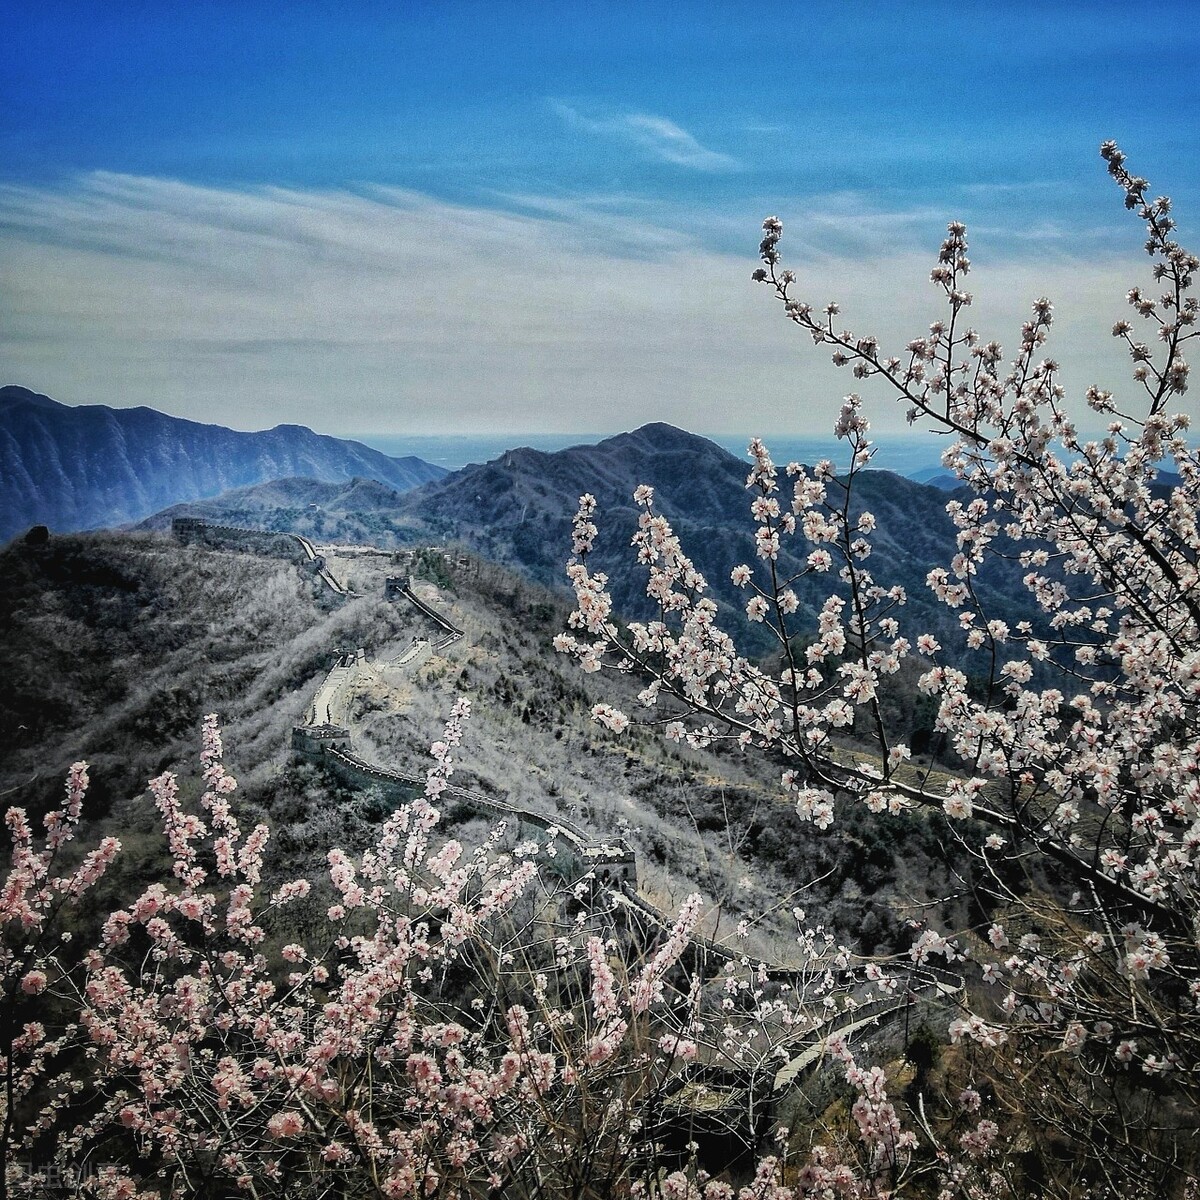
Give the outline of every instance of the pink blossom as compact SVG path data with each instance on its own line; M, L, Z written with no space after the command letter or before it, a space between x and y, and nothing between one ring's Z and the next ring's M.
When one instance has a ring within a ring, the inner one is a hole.
M48 983L48 978L45 972L37 968L26 973L21 980L21 990L27 994L32 995L38 994L44 990Z
M293 1111L287 1112L277 1113L270 1118L267 1125L268 1132L271 1137L278 1139L297 1137L304 1130L304 1122L300 1114Z

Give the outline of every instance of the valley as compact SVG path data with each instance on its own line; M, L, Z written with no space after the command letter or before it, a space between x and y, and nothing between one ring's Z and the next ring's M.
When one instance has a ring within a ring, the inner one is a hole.
M11 687L1 711L0 787L35 809L51 803L67 765L79 757L92 761L96 829L148 830L153 822L142 791L147 777L168 767L188 773L201 714L219 711L243 804L273 827L280 871L318 869L330 844L364 845L382 802L340 785L290 754L292 728L304 724L334 661L364 648L372 662L404 664L360 672L324 709L352 724L356 752L367 762L418 777L453 697L465 694L475 706L456 784L578 828L590 839L627 841L638 855L640 893L668 913L693 889L703 892L710 915L706 935L724 941L741 919L756 919L743 944L747 953L786 963L795 945L794 906L816 913L832 937L881 954L904 942L903 919L951 884L934 819L908 818L906 854L898 854L852 812L827 835L801 823L780 796L777 773L754 758L676 748L644 730L616 740L589 721L591 707L612 691L579 674L549 646L568 611L562 598L472 554L421 549L403 555L320 546L326 570L353 595L335 591L292 550L290 559L139 534L54 537L45 548L15 543L4 552L0 596L14 634L0 648ZM420 609L385 599L385 579L411 572L416 595L464 636L453 640ZM431 640L411 659L415 637Z

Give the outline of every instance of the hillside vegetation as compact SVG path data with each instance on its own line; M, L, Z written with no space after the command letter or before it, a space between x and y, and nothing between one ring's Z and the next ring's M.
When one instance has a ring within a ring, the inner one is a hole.
M422 771L445 714L458 694L473 700L458 782L524 807L563 816L597 835L625 835L637 851L642 892L667 909L698 888L712 905L707 931L726 937L741 917L765 912L746 946L783 962L794 952L794 906L869 952L905 943L901 921L915 906L953 890L936 818L897 819L886 829L854 819L826 834L804 825L780 796L776 770L754 759L673 748L649 732L617 741L589 720L599 692L549 645L568 613L560 597L504 568L469 557L449 565L436 553L417 558L418 588L467 635L456 645L400 670L385 666L431 628L410 606L383 601L382 577L399 568L385 557L331 562L336 572L351 571L363 594L337 606L322 585L288 561L238 551L178 545L163 536L103 534L54 537L43 547L14 544L0 555L0 609L12 632L0 648L0 666L12 683L0 702L0 786L11 799L39 811L57 798L68 763L83 757L93 765L87 817L118 836L154 826L144 781L164 769L190 771L202 713L220 712L231 767L241 780L239 807L273 827L278 870L312 870L333 844L363 845L390 802L386 796L357 793L290 757L290 737L337 652L363 646L376 666L348 699L359 753L385 766Z

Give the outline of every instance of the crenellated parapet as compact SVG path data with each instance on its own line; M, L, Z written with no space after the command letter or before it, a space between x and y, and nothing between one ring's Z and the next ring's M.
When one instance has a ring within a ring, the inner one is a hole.
M406 576L388 576L385 580L384 596L386 600L394 602L407 602L440 627L443 631L443 636L434 643L434 648L440 650L446 648L463 637L464 633L449 621L435 609L423 601L415 594L412 575Z
M197 518L178 517L172 519L172 534L180 543L216 546L231 542L259 551L301 560L303 556L294 535L282 532L213 524Z
M449 785L439 796L439 805L454 805L457 816L481 815L500 818L542 831L550 841L560 840L570 852L569 877L573 881L587 876L610 886L636 886L637 875L636 854L624 840L594 842L586 833L562 819L519 807L472 790ZM334 724L295 726L292 736L293 751L300 759L321 764L352 787L384 786L415 794L423 793L426 777L396 771L366 762L354 753L350 732Z
M295 561L320 578L336 595L344 597L352 595L329 571L325 558L304 535L283 531L269 531L250 528L213 524L199 518L177 517L172 519L172 534L181 544L198 544L217 548L230 543L258 552Z

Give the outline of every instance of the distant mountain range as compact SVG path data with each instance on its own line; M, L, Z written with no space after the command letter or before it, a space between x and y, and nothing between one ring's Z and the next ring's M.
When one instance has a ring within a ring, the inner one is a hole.
M280 425L262 432L243 432L173 417L148 408L116 409L101 405L67 406L20 386L0 387L0 543L34 524L47 524L54 532L113 526L139 520L169 505L293 475L337 483L363 476L400 492L442 477L447 471L415 457L393 458L358 442L320 435L301 425Z
M395 459L355 442L320 436L298 425L249 434L177 419L146 409L70 408L22 388L0 388L0 537L10 537L37 521L56 531L123 524L165 530L174 516L197 516L217 523L300 532L318 541L386 545L458 542L541 583L563 587L572 516L581 493L592 492L600 503L602 535L593 561L609 575L617 610L630 617L649 615L643 573L632 566L629 545L638 517L631 495L640 482L655 487L657 509L669 518L726 611L722 622L752 650L769 651L769 635L744 617L745 595L730 585L729 570L740 561L756 565L745 483L749 464L708 439L657 422L598 442L550 452L521 447L450 473L415 458ZM932 601L924 582L930 566L948 563L955 550L955 530L944 509L949 479L932 478L927 485L881 469L860 475L851 511L869 508L878 520L871 566L882 584L903 584L910 596L910 614L934 634L952 634L953 615ZM1029 600L1015 573L1000 565L983 573L978 585L1012 621L1027 615ZM796 586L802 608L799 628L812 620L837 578L816 575ZM798 572L809 547L800 538L781 555L781 572Z
M403 494L364 479L334 486L301 479L280 480L173 507L143 522L143 527L165 529L173 516L195 516L219 523L294 531L328 542L371 542L385 546L426 542L463 544L492 560L515 567L535 581L559 587L565 585L564 564L569 555L571 519L581 493L590 491L599 500L601 535L594 558L595 567L607 572L618 610L629 617L648 614L644 574L633 566L629 545L638 518L631 494L640 482L655 487L657 509L669 518L726 611L722 622L752 650L771 649L762 626L749 623L742 612L746 597L731 585L728 571L740 561L756 565L746 482L748 464L707 439L658 422L596 443L550 452L516 448L483 465L471 465ZM870 509L878 521L870 565L881 582L906 586L912 616L937 635L953 635L954 614L932 600L924 581L928 570L954 556L956 531L945 511L947 491L885 471L869 470L858 478L852 512ZM1014 620L1028 615L1029 601L1016 572L1000 567L984 569L979 590ZM823 574L800 582L801 628L839 581ZM798 570L809 547L799 538L779 564L787 574Z

